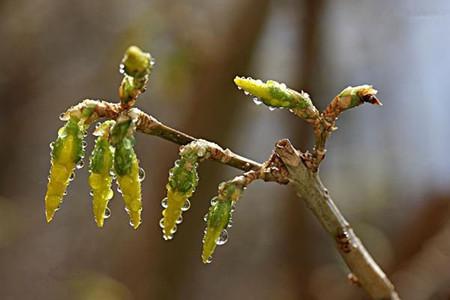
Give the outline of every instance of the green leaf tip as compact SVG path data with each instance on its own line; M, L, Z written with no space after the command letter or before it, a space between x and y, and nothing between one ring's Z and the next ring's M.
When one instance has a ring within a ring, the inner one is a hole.
M124 56L122 60L121 70L130 76L135 77L142 77L150 73L153 65L153 61L150 53L142 51L139 47L135 46L130 46L126 51Z

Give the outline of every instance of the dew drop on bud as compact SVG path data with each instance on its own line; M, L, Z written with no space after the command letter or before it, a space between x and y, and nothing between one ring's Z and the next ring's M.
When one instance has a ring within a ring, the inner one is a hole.
M270 111L273 111L277 108L275 107L270 106L268 107Z
M92 198L94 196L94 192L91 190L89 193L89 194Z
M117 192L122 193L122 189L121 191L120 186L117 186Z
M182 208L182 211L186 211L190 209L191 204L189 200L187 199L184 204Z
M217 241L216 242L216 243L218 246L223 245L228 241L228 233L226 229L224 229L221 233Z
M142 182L145 178L145 172L143 168L139 168L139 181Z
M212 261L212 256L210 256L206 261L205 263L210 264Z
M176 221L176 224L181 224L183 222L183 218L181 214Z
M217 197L213 197L215 198L212 198L210 202L211 206L215 206L217 203L218 202Z
M124 74L125 72L125 68L124 64L120 64L119 69L120 74Z
M203 218L203 219L206 223L208 219L208 213L206 213Z
M246 95L250 95L251 94L247 91L244 91L245 96Z
M159 222L159 224L160 228L164 228L164 218L161 218Z
M87 142L86 141L82 141L82 146L84 149L87 145Z
M262 102L259 98L255 97L254 99L253 97L253 101L256 105L260 105Z
M52 141L49 145L50 149L53 150L54 146L55 143L53 142Z
M173 235L163 235L164 240L172 240L173 239Z
M83 168L84 164L84 162L85 161L81 160L77 163L76 168L79 169Z
M75 178L75 173L71 173L70 177L69 178L70 181L73 181Z
M111 209L110 211L109 207L106 207L104 215L104 219L108 219L111 215Z
M172 236L175 232L176 234L177 228L177 227L175 224L174 226L171 230L171 232L170 230L171 234Z
M163 208L167 208L168 206L168 198L166 197L161 201L161 205Z

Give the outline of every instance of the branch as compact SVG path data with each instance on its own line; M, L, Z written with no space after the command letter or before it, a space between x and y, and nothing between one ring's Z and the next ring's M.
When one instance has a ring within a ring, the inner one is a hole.
M233 206L246 185L257 179L285 184L290 183L294 186L298 196L303 199L325 229L335 241L340 254L352 272L350 278L364 288L373 299L400 299L392 284L364 247L332 200L318 175L318 168L325 155L325 142L335 127L335 123L340 113L365 102L381 104L375 96L376 90L368 85L347 88L334 98L324 112L320 113L313 104L308 94L290 89L283 84L273 81L263 81L236 77L235 82L238 87L257 97L265 104L271 107L288 108L291 112L313 125L316 139L316 145L312 153L299 153L286 139L277 142L275 151L267 161L261 164L222 148L216 144L208 141L197 139L163 124L153 117L134 107L137 98L145 89L153 63L150 54L143 52L138 47L129 47L122 61L123 79L119 89L120 103L116 104L97 100L85 100L62 114L61 119L68 121L55 145L52 167L46 200L52 214L56 211L62 200L61 186L66 187L71 173L82 156L82 128L78 126L81 119L84 128L101 118L116 120L118 124L112 129L113 137L121 142L116 148L120 159L114 159L116 171L126 170L120 176L126 192L124 196L128 211L140 218L132 224L136 229L140 222L141 201L137 159L132 148L134 128L144 133L160 137L179 145L185 145L197 141L202 149L207 149L208 155L204 157L242 170L247 173L222 184L219 188L218 202L210 207L208 216L202 256L204 262L209 262L220 235L230 223ZM195 188L189 180L190 187L182 184L186 176L178 176L174 173L176 184L179 192L183 200L191 195ZM168 234L172 234L173 225ZM65 155L60 155L63 148Z
M284 163L289 172L289 181L293 186L298 196L305 201L309 209L312 211L328 234L334 239L339 252L354 276L362 287L366 290L373 299L400 299L395 290L394 287L387 277L370 255L354 232L350 225L338 209L331 198L327 190L322 183L317 172L312 172L304 163L302 158L303 154L294 149L294 148L288 140L281 140L276 145L275 151Z
M257 171L263 175L257 177L266 181L274 181L282 184L291 183L299 197L303 199L325 229L335 241L340 254L357 280L373 299L400 299L392 284L364 247L359 239L332 200L327 190L323 185L317 173L305 163L310 163L310 154L298 153L287 139L276 143L275 155L271 156L267 162L261 164L236 154L228 149L224 150L219 146L210 142L211 155L208 159L245 171ZM185 145L198 139L163 124L155 118L136 108L132 108L129 112L137 120L137 131L159 137L179 145ZM94 112L91 116L91 122L101 118L113 119L118 117L122 109L121 105L103 101L86 100L71 108L65 113L63 118L67 118L72 115L81 115L84 109L93 108ZM247 180L246 175L239 179Z

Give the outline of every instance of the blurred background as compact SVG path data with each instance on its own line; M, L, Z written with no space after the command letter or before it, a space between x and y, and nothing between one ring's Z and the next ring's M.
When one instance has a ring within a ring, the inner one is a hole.
M450 299L450 143L450 104L447 91L450 77L450 2L445 0L422 1L414 0L389 1L273 0L110 1L2 0L0 5L0 203L0 299L338 299L368 299L363 291L347 282L347 270L330 239L291 189L271 183L255 183L247 190L237 208L228 244L217 248L212 265L202 265L200 257L204 215L219 183L240 173L236 170L211 162L201 164L199 187L173 241L164 242L158 225L168 172L177 156L178 147L155 137L137 135L137 152L147 176L143 184L143 223L136 232L129 225L120 195L116 194L110 205L112 214L102 230L96 227L92 216L86 168L78 171L62 207L51 224L46 224L43 205L49 167L49 145L62 125L57 116L66 109L84 98L116 100L120 77L118 64L126 47L135 44L151 52L156 62L149 89L138 101L139 107L166 123L193 135L214 141L261 162L269 156L276 141L286 137L303 150L311 146L312 130L286 111L271 111L255 104L236 89L232 81L235 75L246 75L264 79L275 79L295 89L307 91L321 110L345 86L371 83L377 88L384 107L363 106L344 114L338 122L339 129L329 140L327 158L322 165L321 176L336 202L377 261L390 276L403 299ZM89 137L88 154L94 140Z

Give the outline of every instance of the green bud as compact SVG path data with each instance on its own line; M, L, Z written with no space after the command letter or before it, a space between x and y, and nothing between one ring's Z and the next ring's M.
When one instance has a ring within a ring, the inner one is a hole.
M182 213L190 207L190 203L189 199L193 194L198 184L198 175L197 171L198 165L198 161L207 153L207 145L202 143L202 141L195 141L181 148L180 153L180 157L175 163L174 167L170 170L168 184L166 185L167 191L167 197L162 202L163 207L165 208L162 213L161 225L164 239L169 240L173 238L173 234L177 231L177 225L182 221Z
M220 192L218 196L213 198L211 202L211 206L207 215L207 220L206 218L207 225L203 239L202 260L205 263L210 263L214 252L217 245L222 245L227 241L228 235L227 228L231 223L232 213L235 204L242 192L242 187L236 185L231 182L224 182L219 187Z
M376 105L383 105L376 96L377 92L371 85L362 85L360 86L352 87L350 86L344 89L336 98L339 107L342 111L348 109L352 108L366 102Z
M134 77L142 77L150 73L152 66L152 59L150 53L143 52L141 49L136 46L130 46L126 51L122 61L122 70L128 75Z
M313 104L308 94L304 92L298 92L289 88L284 84L269 80L265 83L259 79L255 80L250 78L236 77L234 81L238 88L243 90L247 93L251 94L256 97L267 106L281 108L288 108L295 114L303 119L307 120L307 121L316 119L320 116L319 112Z

